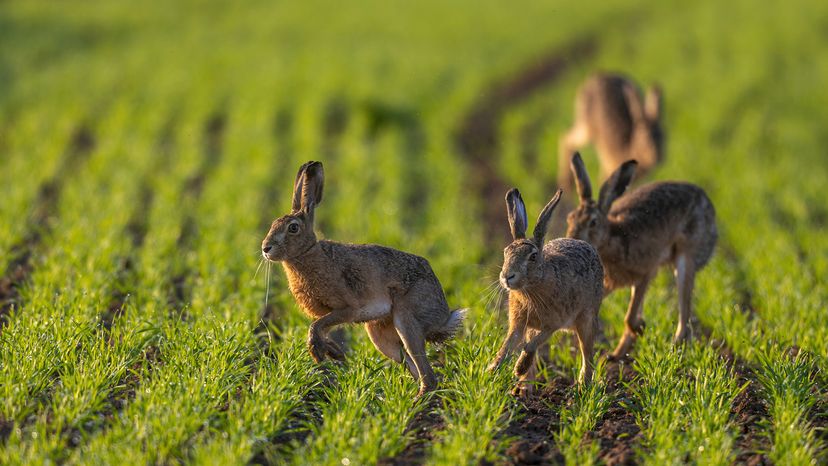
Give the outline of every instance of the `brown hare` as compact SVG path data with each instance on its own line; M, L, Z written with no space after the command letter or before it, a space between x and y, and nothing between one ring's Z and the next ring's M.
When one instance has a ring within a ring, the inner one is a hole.
M531 391L536 372L535 355L538 348L558 329L574 330L578 337L582 360L579 383L591 380L593 369L593 355L594 339L599 329L598 313L603 296L603 270L597 251L587 242L565 238L555 239L543 245L547 225L561 196L560 189L539 215L532 238L525 238L527 219L525 206L518 189L511 189L506 196L508 218L513 240L504 250L504 261L500 277L501 285L509 291L509 328L506 338L489 368L494 371L513 351L524 350L515 364L515 374L521 378L516 392L526 394Z
M426 259L404 252L377 245L357 245L317 239L314 230L314 211L322 200L324 172L321 162L308 162L301 166L295 180L291 213L275 219L262 244L262 253L267 260L282 263L292 293L303 310L315 319L310 327L307 344L312 357L318 362L329 356L339 360L344 358L343 350L326 335L329 328L343 323L363 323L375 347L388 358L400 363L404 361L412 375L421 382L419 396L436 387L437 381L426 355L425 341L440 342L451 338L461 327L465 310L450 311L443 289Z
M578 90L575 102L575 123L560 139L558 181L559 188L570 189L574 181L568 168L572 153L590 143L594 144L600 160L601 181L605 180L616 168L629 159L635 159L639 165L637 176L642 177L663 159L664 137L661 126L662 98L660 89L656 86L649 88L643 100L639 90L633 82L622 76L598 73L588 78Z
M580 155L576 153L572 159L571 168L575 178L580 199L580 206L568 214L568 236L588 241L598 250L604 269L604 289L606 294L617 288L631 286L632 294L625 320L624 334L610 358L614 359L625 357L637 335L643 330L644 322L641 316L642 306L647 287L661 265L671 263L676 277L679 297L679 322L673 340L678 343L690 338L688 323L691 313L691 304L695 275L710 260L718 237L714 206L704 191L696 185L680 182L658 182L647 184L624 195L638 165L634 159L623 163L601 187L598 201L593 201L590 181Z

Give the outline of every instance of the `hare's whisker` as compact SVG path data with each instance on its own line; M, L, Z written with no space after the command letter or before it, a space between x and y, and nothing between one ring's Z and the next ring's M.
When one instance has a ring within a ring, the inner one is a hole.
M264 306L266 310L268 306L269 293L270 285L271 279L270 281L271 263L269 262L267 263L266 276L266 292Z
M265 261L265 260L263 257L262 260L261 258L254 274L253 280L255 281L256 278L261 268Z

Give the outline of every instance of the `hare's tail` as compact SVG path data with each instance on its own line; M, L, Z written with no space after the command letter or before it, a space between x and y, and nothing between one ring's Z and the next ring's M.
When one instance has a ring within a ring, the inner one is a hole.
M428 340L437 343L444 342L454 337L456 334L462 327L468 308L464 308L462 309L458 309L451 312L445 324L440 328L428 335Z

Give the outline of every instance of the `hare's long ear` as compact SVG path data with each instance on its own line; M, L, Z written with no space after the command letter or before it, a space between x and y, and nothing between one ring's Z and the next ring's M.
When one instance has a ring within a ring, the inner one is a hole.
M578 193L582 204L592 199L592 190L590 180L584 164L579 152L575 152L572 158L570 166L574 176L575 177L576 187Z
M549 221L555 208L559 202L563 191L561 188L556 193L543 209L539 215L533 233L534 241L539 248L543 248L543 242L548 226Z
M300 211L302 207L302 191L305 177L305 173L308 167L312 162L305 162L299 169L295 178L292 202L292 213L296 213Z
M306 164L305 171L302 179L300 209L312 220L315 207L321 203L324 183L324 170L321 162L312 161Z
M632 84L625 82L622 86L624 97L633 122L638 122L643 120L645 115L639 92Z
M600 191L598 204L601 211L607 213L613 202L624 193L632 180L637 166L637 161L632 159L623 163L609 178L603 185Z
M507 214L512 236L514 240L525 238L525 233L528 223L525 206L520 193L517 188L513 188L506 193Z
M663 101L661 88L656 84L649 88L646 93L644 103L644 112L647 119L653 122L657 121L660 119L662 111Z

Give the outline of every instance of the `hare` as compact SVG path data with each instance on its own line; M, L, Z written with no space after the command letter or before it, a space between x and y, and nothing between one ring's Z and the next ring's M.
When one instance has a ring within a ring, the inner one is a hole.
M587 242L564 238L552 240L544 245L543 240L552 214L561 197L562 189L558 191L540 213L531 239L525 238L527 219L525 206L518 190L513 188L506 194L507 212L513 240L504 250L504 263L499 277L502 286L509 291L509 327L507 336L489 368L493 371L513 352L522 348L522 352L515 366L515 374L521 378L516 392L526 394L531 392L536 370L534 362L537 349L558 329L574 330L578 337L582 360L578 381L584 383L592 378L594 340L599 329L598 313L603 296L603 270L597 251Z
M558 179L559 187L569 190L573 182L569 169L569 163L573 152L593 142L599 156L602 182L626 160L635 159L639 164L638 176L643 176L663 159L664 139L660 121L662 112L662 94L657 86L649 87L643 100L635 84L622 76L610 74L595 74L587 79L578 91L575 102L575 123L560 139Z
M631 286L632 294L625 320L625 332L609 359L617 359L626 355L637 335L642 332L644 325L641 313L645 293L649 284L662 264L671 264L677 281L679 300L679 321L673 342L679 343L689 339L688 321L691 315L691 302L695 276L711 259L718 236L714 206L704 191L698 186L682 182L652 182L624 195L638 165L634 159L624 162L601 187L598 202L593 201L590 181L580 155L575 152L571 164L580 200L580 206L568 214L567 236L588 241L598 250L604 269L604 288L606 294L619 287Z
M312 161L301 166L295 180L291 212L275 220L262 243L262 254L269 262L282 262L291 292L302 309L315 320L310 325L307 343L311 355L318 363L327 356L340 360L344 358L343 350L326 335L329 328L343 323L363 323L375 347L388 358L399 363L405 362L409 371L420 384L419 396L435 388L437 381L426 355L425 341L442 342L452 337L462 326L465 310L449 310L443 289L426 259L404 252L377 245L357 245L317 239L314 230L314 211L322 200L324 171L321 163Z

